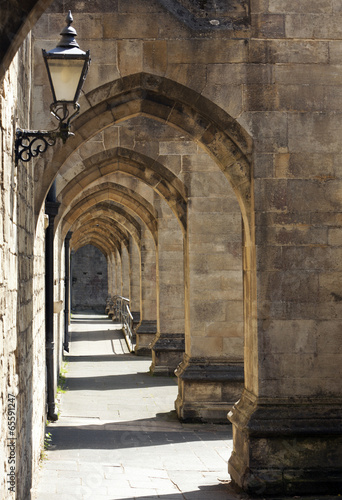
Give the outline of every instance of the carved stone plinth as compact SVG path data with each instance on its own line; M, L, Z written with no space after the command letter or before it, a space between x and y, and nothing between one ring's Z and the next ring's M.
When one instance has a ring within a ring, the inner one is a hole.
M220 359L190 358L185 354L184 359L175 372L178 378L178 395L175 405L178 417L181 421L190 422L204 422L227 423L227 414L231 409L236 401L240 398L242 393L244 380L244 372L242 363L234 363Z
M135 354L144 356L145 355L151 355L151 344L155 338L157 331L157 322L153 320L142 320L142 321L136 331L136 339Z
M155 339L151 346L152 350L152 363L149 371L155 375L169 376L174 375L175 370L182 360L185 349L185 333L175 333L171 334L161 333Z
M230 459L228 469L233 481L250 494L266 496L273 495L297 495L312 494L319 495L340 493L342 481L342 402L331 399L305 399L301 398L281 399L259 399L245 390L242 397L228 416L233 425L234 450Z

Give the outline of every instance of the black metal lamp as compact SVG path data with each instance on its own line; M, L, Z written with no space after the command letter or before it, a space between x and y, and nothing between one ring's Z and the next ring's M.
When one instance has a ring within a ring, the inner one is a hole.
M50 106L50 110L54 117L59 121L59 125L57 129L50 131L34 131L17 129L16 134L16 142L15 146L16 164L20 160L26 162L46 151L47 147L55 145L57 138L61 138L64 143L70 136L74 135L70 130L70 122L79 112L80 106L77 102L84 82L87 74L90 62L90 53L80 50L79 46L75 39L77 35L76 30L70 26L74 19L69 11L66 19L67 25L61 32L62 37L57 47L47 52L43 49L43 55L47 70L53 97L53 101Z

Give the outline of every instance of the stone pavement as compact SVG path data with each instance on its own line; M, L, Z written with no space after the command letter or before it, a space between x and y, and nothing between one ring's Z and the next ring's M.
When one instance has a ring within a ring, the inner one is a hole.
M106 316L73 315L70 350L67 369L67 392L60 396L59 408L61 413L58 422L49 425L46 430L52 434L52 443L42 464L37 490L33 492L33 500L121 500L128 499L151 500L155 499L170 500L194 499L203 500L248 500L249 496L234 491L228 481L227 464L232 448L231 426L180 424L173 409L177 391L176 379L166 377L153 377L148 374L150 359L129 354L119 326L108 320ZM339 497L313 496L305 500L335 500Z
M149 373L150 359L138 357L128 353L123 336L118 326L104 316L73 315L70 351L67 360L67 392L60 396L60 417L58 422L49 425L46 430L52 434L52 442L42 466L37 490L35 496L36 500L87 500L149 499L178 500L184 499L225 500L238 498L229 493L227 483L228 478L227 464L232 448L231 427L227 426L181 424L177 419L174 410L174 404L177 394L177 379L165 377L152 377Z

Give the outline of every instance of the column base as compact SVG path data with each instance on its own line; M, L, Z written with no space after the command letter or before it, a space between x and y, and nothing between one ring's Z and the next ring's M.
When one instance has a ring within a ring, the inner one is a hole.
M182 422L224 423L228 423L227 418L227 414L231 409L236 401L241 397L244 381L244 374L243 363L219 359L191 358L187 355L184 355L184 360L178 367L175 372L178 378L178 395L175 405L178 417Z
M151 344L155 338L157 331L157 322L154 320L142 320L139 326L136 331L136 339L135 354L143 356L151 356Z
M234 450L229 461L228 470L234 483L251 495L271 496L276 495L315 495L336 494L341 493L342 475L342 401L332 399L304 398L274 399L258 398L244 390L243 396L230 413L229 418L233 425Z
M152 350L152 363L149 371L154 375L167 376L173 376L175 370L182 360L185 349L185 333L176 333L172 334L162 333L156 337L151 346Z
M131 313L133 317L133 331L135 334L135 332L140 325L140 311L131 311Z

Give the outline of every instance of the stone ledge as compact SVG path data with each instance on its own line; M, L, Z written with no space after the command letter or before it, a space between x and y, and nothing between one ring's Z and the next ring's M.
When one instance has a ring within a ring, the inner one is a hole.
M242 382L244 381L244 370L243 363L232 363L227 360L210 360L203 358L190 358L186 355L183 361L177 368L175 372L178 377L184 380L195 381L206 381L225 382L229 381Z
M185 333L161 333L154 341L151 345L151 348L155 351L162 351L167 350L174 351L178 351L185 352Z
M157 332L157 322L154 320L142 320L136 332L138 334L143 334L141 335L148 334L156 334Z
M179 419L185 423L213 423L226 424L230 426L230 423L227 418L227 414L231 409L234 404L234 401L230 402L214 402L210 401L192 402L183 402L179 396L175 402L175 407Z
M140 325L140 311L131 311L131 313L133 317L133 330L136 330Z
M273 399L269 398L257 398L244 389L243 397L237 402L229 416L230 421L236 425L245 427L251 436L261 437L265 436L294 435L302 436L306 435L325 434L339 435L342 434L342 400L322 398L279 398Z
M192 358L185 354L183 362L176 368L175 373L178 378L179 393L175 405L179 419L185 422L201 422L228 423L227 414L232 408L234 404L241 396L243 390L244 380L244 370L242 362L229 362L229 360L218 359Z
M248 493L265 496L278 495L303 495L317 494L321 495L339 493L342 482L342 470L337 465L341 463L342 445L342 400L337 398L258 398L245 390L241 398L228 415L234 429L234 450L229 461L228 470L234 482Z
M135 333L136 337L136 341L135 352L136 355L147 356L151 356L151 348L150 346L154 339L157 332L157 322L153 320L142 320Z
M185 334L181 333L159 333L150 346L152 350L152 362L150 370L154 375L173 376L176 368L181 363L185 349Z

